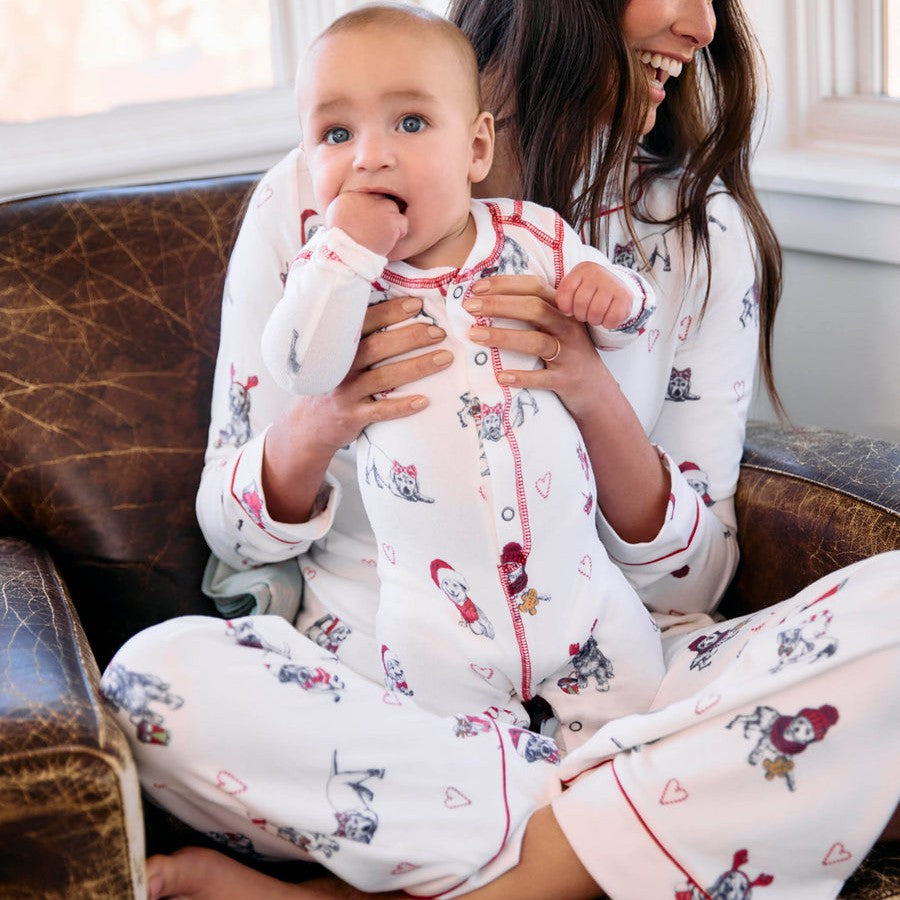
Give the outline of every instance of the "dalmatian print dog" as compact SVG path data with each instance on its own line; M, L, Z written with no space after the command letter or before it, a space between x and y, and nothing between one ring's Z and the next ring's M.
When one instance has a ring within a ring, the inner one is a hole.
M160 704L173 710L179 709L183 704L183 698L171 692L170 685L154 674L132 671L113 661L104 673L101 683L101 690L105 699L114 710L124 709L129 715L130 722L135 725L138 738L145 743L168 744L171 737L169 730L165 728L163 715L151 708L151 704Z
M280 683L296 683L300 688L308 693L315 693L329 695L333 698L334 702L339 702L346 685L341 678L320 666L313 668L301 665L287 663L280 666L277 671L277 677Z
M331 772L326 789L329 802L333 808L338 824L334 836L340 837L367 844L371 842L377 830L379 818L370 804L374 799L374 791L365 783L374 778L383 779L386 771L382 768L341 770L338 765L336 749L333 755Z
M434 499L425 495L420 487L417 466L413 464L404 464L395 459L391 460L370 441L365 470L365 479L367 484L374 484L377 488L386 490L391 494L409 502L433 503Z
M675 900L746 900L750 900L754 887L763 887L771 884L775 877L764 872L752 879L741 869L749 860L749 855L746 849L741 849L734 854L731 868L718 877L713 885L704 891L692 882L675 889Z
M736 716L725 728L731 729L739 725L745 738L756 736L757 740L747 759L754 766L762 760L766 780L771 781L779 777L783 778L790 792L795 790L794 757L805 751L809 745L823 740L828 730L838 722L839 717L838 710L830 704L824 704L818 708L806 707L793 715L783 715L772 707L764 705L757 706L753 712Z
M252 435L250 420L251 401L250 396L250 390L259 384L257 375L250 376L245 383L238 382L235 367L232 363L230 369L231 381L229 389L228 400L230 416L230 421L219 433L215 446L220 448L226 444L231 444L235 447L240 447L248 441Z

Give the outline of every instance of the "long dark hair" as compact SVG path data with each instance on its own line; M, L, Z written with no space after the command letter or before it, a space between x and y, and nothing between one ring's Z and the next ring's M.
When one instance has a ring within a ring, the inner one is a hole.
M776 409L782 412L772 370L772 330L781 290L782 260L779 244L749 177L753 126L760 95L760 77L752 62L762 57L739 0L716 0L717 27L713 41L695 56L695 62L666 84L666 101L658 107L653 131L641 138L647 107L646 79L620 27L627 0L450 0L448 15L473 41L487 100L517 164L522 196L557 210L576 228L586 227L591 243L599 243L599 218L611 205L620 206L630 231L633 219L650 219L640 200L644 187L661 176L678 179L677 211L666 222L688 231L695 265L701 262L710 270L708 200L717 178L742 209L757 249L757 290L759 302L761 375ZM634 168L629 164L639 152L643 163L632 183Z

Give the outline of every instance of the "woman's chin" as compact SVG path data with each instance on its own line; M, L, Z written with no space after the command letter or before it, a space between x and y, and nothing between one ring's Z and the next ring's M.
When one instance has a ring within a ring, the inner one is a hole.
M655 125L656 119L656 112L659 104L654 104L649 108L641 133L642 136L646 135L652 130Z

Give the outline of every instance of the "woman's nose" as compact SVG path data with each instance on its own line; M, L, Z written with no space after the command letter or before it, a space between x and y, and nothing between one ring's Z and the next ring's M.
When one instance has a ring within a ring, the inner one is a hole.
M688 38L696 49L704 47L712 41L714 35L716 20L712 0L682 0L677 18L673 26L673 31L681 37Z

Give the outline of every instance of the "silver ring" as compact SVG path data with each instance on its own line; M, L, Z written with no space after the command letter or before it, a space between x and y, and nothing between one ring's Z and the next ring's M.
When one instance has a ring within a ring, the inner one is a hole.
M549 357L540 357L546 364L557 359L561 352L561 343L558 337L554 337L557 345L555 353Z

